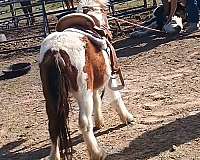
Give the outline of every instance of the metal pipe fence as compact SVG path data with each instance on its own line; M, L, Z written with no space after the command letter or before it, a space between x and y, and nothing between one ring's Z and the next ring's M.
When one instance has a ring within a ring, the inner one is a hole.
M21 3L29 0L0 0L0 34L5 34L7 41L0 42L0 54L4 54L10 51L15 51L22 50L30 48L38 48L38 46L45 37L53 31L58 18L64 15L75 12L77 8L70 8L65 6L65 0L31 0L31 4L24 6L21 5ZM149 9L156 6L156 0L110 0L110 14L113 16L122 18L130 15L139 13ZM24 9L30 8L31 6L32 13L24 13ZM138 2L141 1L141 4L134 6L134 2ZM123 6L123 5L127 6L121 9L119 6ZM53 20L50 18L53 17Z

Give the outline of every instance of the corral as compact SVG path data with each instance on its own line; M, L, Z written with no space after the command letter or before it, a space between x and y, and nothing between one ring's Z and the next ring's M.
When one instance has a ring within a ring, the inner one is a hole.
M109 105L109 99L105 95L103 111L105 120L104 128L95 133L99 143L103 144L104 148L108 155L108 160L136 160L140 159L163 160L168 160L172 159L179 160L200 160L200 120L199 98L200 96L200 86L199 82L200 78L200 52L199 32L187 36L171 39L161 36L157 36L138 39L129 39L126 34L118 33L115 38L114 44L118 54L120 64L122 65L126 86L122 91L123 98L128 108L135 116L135 124L127 126L122 125L116 112L107 112L113 110ZM0 95L0 160L8 160L41 159L47 156L50 150L49 143L46 116L37 60L38 50L32 49L24 50L0 54L0 69L3 70L11 64L19 62L29 62L33 65L31 71L26 75L17 78L6 80L1 80ZM70 127L73 140L75 160L87 159L86 149L77 126L78 107L72 98L71 102ZM24 45L20 42L19 45Z

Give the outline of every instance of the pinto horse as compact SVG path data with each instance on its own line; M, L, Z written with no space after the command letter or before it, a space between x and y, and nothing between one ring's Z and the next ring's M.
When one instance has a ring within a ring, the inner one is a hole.
M51 142L50 160L60 160L61 155L68 157L70 151L69 148L71 147L70 136L67 125L69 110L68 93L71 93L77 99L79 107L79 126L88 149L90 160L102 160L106 158L105 154L98 144L93 132L93 120L92 115L94 111L94 119L95 127L99 129L103 126L103 117L101 111L101 99L99 93L99 89L104 88L104 86L112 99L111 105L114 106L120 117L123 123L127 124L133 121L133 116L126 108L119 91L111 89L117 87L117 83L116 79L112 77L110 56L109 55L111 51L110 44L107 39L109 32L108 20L105 12L107 1L103 0L81 0L78 9L81 13L70 14L65 17L61 18L56 27L57 32L48 35L41 45L39 64L44 96L46 101L46 107L49 123L49 131Z

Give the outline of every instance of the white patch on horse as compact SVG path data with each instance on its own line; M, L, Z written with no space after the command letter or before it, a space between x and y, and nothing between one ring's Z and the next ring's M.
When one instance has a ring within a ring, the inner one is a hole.
M133 115L129 112L124 103L122 99L121 94L119 91L112 91L114 90L110 89L109 84L107 84L106 91L111 99L112 99L111 105L113 106L119 115L122 122L125 123L132 122L133 120ZM112 78L109 80L113 88L115 88L119 85L117 85L117 80L114 78Z
M84 36L84 35L80 33L76 33L72 32L68 31L70 32L55 32L51 34L45 39L41 45L39 60L39 62L40 64L43 60L44 56L48 49L52 49L50 48L56 49L60 49L65 50L68 55L69 55L72 66L73 65L77 67L78 71L79 70L83 68L85 64L85 43L81 40ZM80 64L80 62L83 62L83 64ZM80 66L76 66L77 63Z
M51 151L50 155L51 159L60 159L60 153L58 143L59 145L59 140L57 140L57 144L56 145L52 143L51 146Z
M74 28L67 28L69 29L65 29L64 32L70 32L68 31L73 32L74 32L82 34L86 36L92 41L99 46L101 46L101 49L106 49L107 47L106 41L105 38L99 38L94 36L88 32L85 32L81 30Z
M89 7L97 7L102 8L102 6L107 7L105 6L109 4L109 0L81 0L77 8L78 11L81 11L82 7L88 6Z

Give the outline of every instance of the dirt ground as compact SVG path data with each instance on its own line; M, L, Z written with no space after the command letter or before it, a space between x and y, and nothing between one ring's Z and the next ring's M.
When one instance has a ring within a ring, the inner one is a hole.
M120 64L122 65L126 86L121 92L125 103L130 112L135 116L135 124L126 126L121 123L118 116L114 110L110 105L109 99L104 98L103 103L103 112L105 120L105 124L104 128L95 133L99 143L108 155L106 160L144 160L148 159L153 160L200 160L200 60L200 32L187 36L174 38L170 39L165 37L152 37L136 40L122 37L115 42ZM37 59L38 52L33 50L26 53L21 52L0 57L0 70L1 70L13 63L22 62L29 62L33 65L31 70L27 75L12 79L0 81L0 160L34 160L44 158L48 156L50 149L50 144L47 127L47 119L39 74ZM87 155L86 148L77 125L78 107L76 102L72 99L71 104L70 125L74 148L73 160L88 160Z

